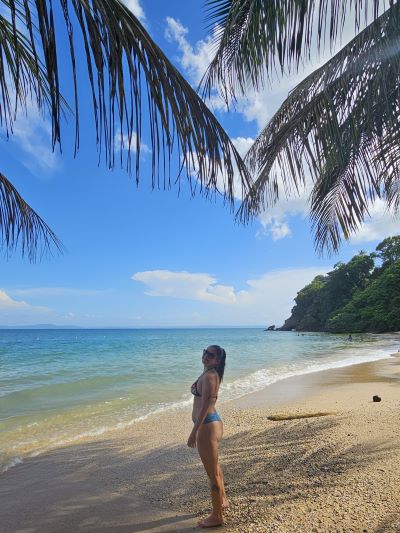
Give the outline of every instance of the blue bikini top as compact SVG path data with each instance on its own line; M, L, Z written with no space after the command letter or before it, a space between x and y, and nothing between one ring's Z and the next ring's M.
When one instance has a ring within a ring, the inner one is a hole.
M198 378L191 386L191 392L194 396L199 397L201 397L201 395L198 391L197 386L197 384L200 378L207 372L211 370L216 370L214 369L216 368L212 367L203 372ZM217 395L215 398L217 399Z

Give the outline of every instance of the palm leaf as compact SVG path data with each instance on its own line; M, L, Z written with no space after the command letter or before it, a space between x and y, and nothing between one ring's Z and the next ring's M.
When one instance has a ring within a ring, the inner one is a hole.
M26 109L28 99L35 100L40 109L49 109L50 99L50 90L44 66L29 38L19 31L15 24L0 15L0 124L5 128L7 136L12 132L14 118L18 108ZM63 105L67 109L66 101L62 100Z
M230 202L234 202L233 179L234 173L238 173L244 190L248 189L249 177L246 167L225 131L198 95L166 57L136 17L118 0L60 0L58 4L50 0L0 0L9 6L13 28L16 32L20 23L27 23L29 43L37 61L43 61L48 85L53 129L53 145L61 140L60 61L58 47L63 35L55 21L62 17L67 30L72 80L75 91L74 111L76 119L76 151L79 146L79 97L76 66L76 43L78 38L87 65L96 129L96 138L100 153L104 150L108 168L115 167L115 140L119 133L126 139L127 169L131 172L132 165L131 156L135 156L135 172L137 184L140 177L140 158L144 117L149 127L152 164L152 187L169 188L173 182L180 179L180 174L171 178L169 167L172 153L177 148L177 156L190 181L195 174L199 190L206 195L216 191L222 180L224 197ZM16 69L19 69L19 55L15 54ZM64 56L61 68L67 68Z
M78 52L86 63L93 109L99 157L104 154L109 169L116 165L115 138L127 139L123 150L119 150L121 166L124 153L127 171L132 172L132 155L137 185L140 180L140 170L143 123L147 123L150 137L152 188L168 188L175 182L179 183L185 170L193 194L198 191L206 196L221 192L233 208L235 196L244 195L249 188L250 180L248 171L229 137L203 101L166 57L134 15L118 0L30 0L0 0L9 15L0 15L0 122L10 133L17 108L26 109L28 98L33 99L41 110L49 110L52 122L52 146L61 145L61 119L66 106L61 94L60 69L65 73L68 68L68 54L60 56L60 42L69 43L70 75L74 88L75 154L79 148L79 119L80 115L77 64ZM10 226L5 242L13 248L12 237L20 234L13 225L18 217L8 218ZM180 170L171 177L170 160L175 151ZM234 177L238 177L242 190L234 191ZM3 202L9 189L3 189ZM31 238L32 247L38 240Z
M19 246L21 247L22 255L27 255L31 261L54 249L61 252L63 248L61 243L53 232L34 210L25 202L10 182L4 175L0 173L0 240L1 248L7 253L9 253Z
M400 4L396 3L356 37L328 62L309 76L295 88L258 138L246 157L250 170L258 176L239 212L241 219L246 220L278 200L281 183L287 195L303 186L309 174L315 183L311 197L311 213L317 249L330 251L338 249L342 236L347 238L358 229L368 212L368 207L376 197L386 197L389 206L395 209L399 206L400 109Z
M264 85L265 78L270 78L273 72L278 69L282 72L285 68L290 72L293 68L297 69L301 58L309 57L312 45L316 42L318 49L327 39L333 45L340 36L350 7L354 6L355 31L359 30L361 19L367 21L369 17L377 18L380 5L385 5L385 1L373 0L366 2L359 0L280 0L276 2L268 0L206 0L209 23L216 25L215 36L216 53L202 81L203 90L207 96L215 85L226 101L240 93L245 94L249 84L258 89Z

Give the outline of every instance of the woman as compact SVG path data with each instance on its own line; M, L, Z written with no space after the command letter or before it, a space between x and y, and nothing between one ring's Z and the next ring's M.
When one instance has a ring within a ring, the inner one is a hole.
M223 524L222 510L229 505L225 493L223 475L218 462L218 449L223 433L223 424L215 408L219 387L223 378L226 356L225 350L217 345L212 345L203 350L202 362L205 370L192 386L191 391L194 396L192 418L194 425L187 442L188 446L193 448L197 446L200 457L210 480L211 489L212 513L198 524L201 528L215 527Z

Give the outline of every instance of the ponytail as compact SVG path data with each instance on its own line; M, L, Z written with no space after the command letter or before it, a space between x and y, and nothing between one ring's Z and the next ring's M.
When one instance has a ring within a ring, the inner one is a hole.
M220 382L222 382L224 374L226 359L226 353L224 349L218 345L212 345L211 347L216 349L219 355L219 362L216 368L216 370L219 376L220 380Z

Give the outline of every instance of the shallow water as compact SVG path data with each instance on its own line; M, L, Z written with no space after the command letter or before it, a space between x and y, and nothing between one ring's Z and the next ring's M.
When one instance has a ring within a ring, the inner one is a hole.
M227 352L227 365L225 377L220 392L220 402L236 398L290 376L384 358L398 349L398 340L392 335L354 335L352 343L347 340L347 335L309 334L299 335L294 332L265 332L261 329L229 329L63 330L0 330L0 472L21 461L25 456L39 453L58 445L76 440L86 435L94 435L110 429L134 424L137 420L161 411L178 408L191 403L190 385L202 371L201 357L203 348L211 344L221 344Z

